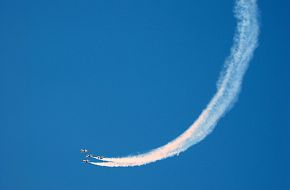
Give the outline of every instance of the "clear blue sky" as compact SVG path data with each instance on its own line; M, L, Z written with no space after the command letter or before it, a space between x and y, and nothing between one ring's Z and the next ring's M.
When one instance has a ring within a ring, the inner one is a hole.
M202 0L166 1L147 0L143 1L130 0L60 1L51 0L41 1L27 1L0 0L0 132L1 153L0 162L0 190L10 190L109 189L168 189L229 190L274 189L285 190L290 188L290 118L290 64L289 44L290 24L289 1L283 0L278 2L271 0L259 1L261 16L261 29L260 42L245 78L239 100L235 106L218 124L214 132L203 141L179 156L142 167L132 168L103 168L81 163L82 156L78 150L84 147L98 154L108 156L118 156L146 151L164 144L184 131L197 117L215 91L215 84L224 61L230 50L236 23L232 13L234 0L206 1Z

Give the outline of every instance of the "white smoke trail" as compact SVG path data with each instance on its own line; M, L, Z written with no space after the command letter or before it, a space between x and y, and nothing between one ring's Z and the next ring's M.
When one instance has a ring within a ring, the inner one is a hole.
M256 0L237 0L236 5L234 10L237 21L237 27L230 56L226 59L224 68L217 84L217 91L207 106L202 112L198 118L185 132L175 139L167 144L158 148L152 150L146 153L123 157L115 158L103 158L103 162L89 162L89 163L100 166L113 167L121 167L140 166L176 155L186 150L191 146L199 142L211 133L219 119L226 113L234 103L240 90L242 79L247 68L250 60L257 45L257 41L259 32L259 26L257 16L257 9Z

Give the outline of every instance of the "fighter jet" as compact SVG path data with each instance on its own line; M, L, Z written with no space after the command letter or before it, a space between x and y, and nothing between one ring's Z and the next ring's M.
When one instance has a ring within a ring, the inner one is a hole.
M104 156L96 156L97 159L101 159L100 160L104 158Z
M104 156L96 156L92 154L88 154L87 153L86 158L93 158L93 157L101 160L102 158L103 160Z
M89 160L82 160L82 162L87 163L89 163Z
M89 151L86 149L80 149L80 152L83 153L87 153Z
M91 154L87 154L86 157L86 158L90 158L95 157Z

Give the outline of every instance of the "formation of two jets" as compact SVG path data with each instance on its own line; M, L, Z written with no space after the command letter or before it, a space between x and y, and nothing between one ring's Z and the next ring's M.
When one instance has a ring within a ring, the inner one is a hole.
M92 154L86 154L86 158L95 158L101 160L105 157L102 156L96 156ZM80 152L83 153L88 153L88 150L86 149L80 149ZM91 162L89 161L91 160L85 159L83 160L82 161L82 162L87 163Z

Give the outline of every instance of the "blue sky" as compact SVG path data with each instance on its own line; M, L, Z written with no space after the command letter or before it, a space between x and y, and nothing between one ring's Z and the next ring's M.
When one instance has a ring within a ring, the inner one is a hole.
M215 84L224 61L229 52L236 24L232 12L234 1L109 1L26 1L0 0L0 109L1 151L0 190L21 189L25 190L78 189L197 189L290 189L290 153L289 149L290 137L290 125L289 44L289 3L285 0L278 2L267 0L258 2L261 14L261 29L260 42L245 78L239 100L235 106L218 124L214 132L203 141L179 156L141 167L133 168L104 168L82 164L79 149L84 147L101 155L116 156L142 152L164 144L184 131L196 118L215 92Z

